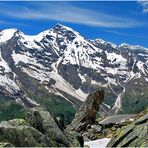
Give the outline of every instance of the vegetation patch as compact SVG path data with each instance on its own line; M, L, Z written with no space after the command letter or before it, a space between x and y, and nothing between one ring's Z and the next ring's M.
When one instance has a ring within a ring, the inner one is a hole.
M0 99L0 121L9 120L17 118L24 118L25 120L26 112L26 111L23 106L20 105L15 102L16 101L8 100Z

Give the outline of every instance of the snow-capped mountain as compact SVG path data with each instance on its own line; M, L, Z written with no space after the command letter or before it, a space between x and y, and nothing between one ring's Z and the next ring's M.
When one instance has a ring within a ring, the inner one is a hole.
M121 110L123 110L129 96L137 92L139 98L139 95L144 96L144 99L139 99L142 107L148 96L145 94L148 87L148 49L140 46L132 46L124 43L119 46L102 40L103 39L90 40L85 38L75 31L68 27L58 24L50 29L33 36L26 35L22 32L16 29L7 29L0 32L0 92L21 103L29 105L35 105L39 102L33 97L32 93L38 96L44 96L43 93L50 94L54 94L61 97L74 105L78 106L86 99L87 95L98 87L102 87L106 90L104 104L102 104L102 109L107 113L115 113ZM137 102L137 99L133 100Z

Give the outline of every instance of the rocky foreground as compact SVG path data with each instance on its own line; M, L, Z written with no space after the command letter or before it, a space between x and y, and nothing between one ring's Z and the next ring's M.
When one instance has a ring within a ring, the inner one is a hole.
M103 90L99 90L91 94L90 94L84 103L79 109L75 116L75 117L70 125L69 124L65 130L64 125L61 119L55 121L54 119L48 111L39 106L34 107L28 110L27 114L26 119L15 119L7 121L2 121L0 124L0 147L12 147L10 146L17 147L84 147L84 141L88 141L100 139L105 138L111 138L107 146L108 147L148 147L148 119L147 110L137 115L132 116L132 117L117 123L110 122L101 122L101 117L99 120L96 117L99 110L99 107L102 102L104 98L104 94Z

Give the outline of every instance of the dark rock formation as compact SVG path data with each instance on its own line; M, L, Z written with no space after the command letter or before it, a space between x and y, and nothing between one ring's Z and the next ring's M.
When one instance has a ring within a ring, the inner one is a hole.
M60 130L64 131L65 127L64 119L64 115L63 114L57 117L56 118L55 120L57 124L60 129Z
M84 131L87 125L89 124L93 124L95 121L97 112L98 112L100 104L101 104L104 99L104 91L102 90L97 90L97 91L89 95L84 103L79 109L76 114L75 117L72 122L67 128L66 130L69 130L79 132Z

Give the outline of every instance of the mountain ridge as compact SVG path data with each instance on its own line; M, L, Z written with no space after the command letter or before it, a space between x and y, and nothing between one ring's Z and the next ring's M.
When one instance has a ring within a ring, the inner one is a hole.
M51 93L59 95L74 105L80 101L84 101L87 95L98 87L102 87L106 89L106 97L105 104L102 108L106 113L110 112L114 114L122 110L122 100L129 88L134 84L133 93L142 84L142 88L146 88L148 81L148 73L147 69L148 65L148 54L147 49L140 46L135 46L124 44L119 46L102 40L90 40L85 38L71 28L58 24L52 28L33 36L26 35L16 29L11 30L14 36L10 35L7 38L7 30L5 35L4 31L0 31L0 54L1 62L0 60L1 83L2 90L12 90L9 93L14 97L15 92L22 90L25 92L24 98L31 101L33 99L30 94L30 90L35 91L42 89L47 93ZM146 93L139 89L139 93ZM22 101L23 99L18 97L18 100ZM111 106L111 112L109 107L106 106ZM30 83L29 90L27 88Z
M20 30L16 28L10 28L4 29L0 31L1 32L9 30L14 30L15 32L13 33L19 32L23 34L25 34L23 35L30 37L28 36L33 37L34 36L35 37L41 34L49 32L50 30L56 28L58 25L58 27L62 27L66 29L74 32L79 35L80 35L80 33L74 30L69 27L66 26L59 23L57 23L57 24L53 26L53 27L40 32L36 34L31 34L29 35L24 33ZM138 45L134 44L136 45L126 43L124 42L120 44L116 44L109 41L104 40L100 38L95 38L97 39L89 39L87 40L94 41L98 41L106 44L110 44L114 46L115 47L119 47L126 46L131 47L131 50L133 48L134 50L135 47L143 49L148 50L148 48L144 47L145 46ZM82 34L81 36L83 36ZM85 36L84 38L86 38Z

